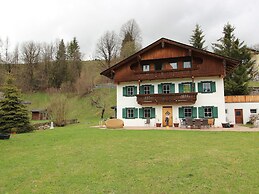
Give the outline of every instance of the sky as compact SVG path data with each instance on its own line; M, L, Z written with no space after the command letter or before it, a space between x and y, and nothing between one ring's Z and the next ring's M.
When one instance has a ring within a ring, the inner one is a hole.
M91 59L95 58L96 45L101 36L107 31L114 31L119 34L122 25L131 19L135 19L141 30L142 38L142 46L144 47L163 37L184 43L189 45L189 40L196 23L200 25L205 35L206 44L210 49L211 43L215 43L222 35L223 28L225 24L229 23L235 27L235 35L243 41L249 46L259 44L259 0L253 0L240 1L234 0L183 0L179 1L173 0L21 0L0 0L1 6L0 16L1 20L0 37L3 41L8 37L11 48L26 41L45 42L50 43L62 38L66 43L76 37L78 40L85 59Z

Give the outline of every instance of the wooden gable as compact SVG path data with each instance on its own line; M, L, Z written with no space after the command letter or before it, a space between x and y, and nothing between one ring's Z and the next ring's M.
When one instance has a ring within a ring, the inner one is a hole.
M102 72L101 74L113 79L115 83L130 81L152 80L159 79L184 78L195 77L219 76L223 77L234 68L239 64L239 61L219 55L203 50L199 49L180 43L170 40L162 38L138 52L122 61L116 64L110 68ZM191 68L184 68L184 61L191 61ZM143 71L142 68L144 64L149 64L149 71ZM170 63L174 63L172 62L177 62L177 69L173 69ZM159 69L156 68L158 64L162 65L164 69Z

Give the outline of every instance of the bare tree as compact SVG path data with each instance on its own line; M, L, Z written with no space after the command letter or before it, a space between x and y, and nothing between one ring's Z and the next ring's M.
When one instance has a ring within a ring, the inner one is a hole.
M7 71L7 72L11 73L12 67L12 57L10 52L9 49L10 44L9 43L9 39L8 36L4 42L1 41L0 43L1 49L0 56L1 54L0 59L1 63L2 63Z
M119 46L119 39L115 32L113 31L109 32L108 30L99 40L97 44L96 52L96 56L101 62L102 69L103 68L108 68L110 67L113 60L116 60L118 54Z
M27 70L28 80L28 84L30 87L30 89L35 89L36 85L36 80L34 77L34 72L36 67L39 62L40 57L40 53L41 47L40 49L40 44L36 44L35 42L31 41L27 42L25 42L22 46L22 59L24 63L28 66Z
M121 41L121 49L120 54L121 58L125 58L133 54L138 51L141 47L141 43L142 39L141 35L141 31L138 25L134 19L129 20L129 21L122 25L120 33Z

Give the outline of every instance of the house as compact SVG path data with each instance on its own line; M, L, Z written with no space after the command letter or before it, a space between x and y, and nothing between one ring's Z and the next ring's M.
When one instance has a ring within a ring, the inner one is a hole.
M238 124L245 124L250 121L250 116L254 115L254 116L259 114L259 95L244 95L240 96L225 96L225 105L226 107L225 111L226 115L226 120L231 123Z
M117 118L122 119L125 126L144 126L147 124L154 127L157 123L162 123L163 127L167 125L166 120L170 126L181 121L186 118L211 118L215 119L215 126L221 126L221 122L226 122L224 92L224 85L223 78L234 68L239 64L239 61L219 55L171 40L165 38L161 38L138 52L100 73L113 80L117 87Z
M46 109L33 109L35 110L31 110L32 114L32 120L47 120L48 118L48 113Z

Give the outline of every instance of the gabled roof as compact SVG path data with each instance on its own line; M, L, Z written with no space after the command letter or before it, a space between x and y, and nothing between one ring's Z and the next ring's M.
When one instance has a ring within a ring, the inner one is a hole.
M228 72L235 68L240 62L241 61L228 57L226 57L222 55L216 54L212 52L205 50L196 48L192 46L175 41L166 38L162 38L158 40L144 48L132 55L125 59L121 61L109 68L100 73L102 75L106 75L104 76L110 77L112 71L116 69L144 53L150 50L160 44L164 44L164 43L177 46L183 48L200 53L206 55L207 55L224 60L226 60L226 71Z

